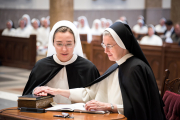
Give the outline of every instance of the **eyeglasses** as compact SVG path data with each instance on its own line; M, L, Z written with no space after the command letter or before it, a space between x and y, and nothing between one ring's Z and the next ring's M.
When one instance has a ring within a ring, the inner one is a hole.
M112 49L117 43L113 45L107 45L107 46L103 43L101 43L101 45L105 50L105 48L110 49Z
M67 48L72 48L73 46L73 44L61 44L57 43L58 46L62 48L64 46Z

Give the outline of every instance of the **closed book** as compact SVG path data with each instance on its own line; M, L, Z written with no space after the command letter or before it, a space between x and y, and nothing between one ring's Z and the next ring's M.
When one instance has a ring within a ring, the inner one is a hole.
M54 95L40 96L38 96L33 94L29 94L31 95L26 95L20 96L19 95L18 100L38 100L43 99L50 98L54 97Z
M42 99L36 100L19 100L18 98L18 107L22 107L35 108L44 108L51 107L51 104L49 104L53 102L53 98L51 97L49 98Z

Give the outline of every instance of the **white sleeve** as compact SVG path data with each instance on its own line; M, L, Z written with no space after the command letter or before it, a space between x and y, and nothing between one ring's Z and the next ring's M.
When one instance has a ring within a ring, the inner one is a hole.
M87 102L93 99L95 99L96 94L99 88L99 84L101 83L97 83L89 87L84 88L80 88L70 89L70 94L69 99L74 102Z
M123 105L117 105L117 110L119 114L124 114L124 109Z

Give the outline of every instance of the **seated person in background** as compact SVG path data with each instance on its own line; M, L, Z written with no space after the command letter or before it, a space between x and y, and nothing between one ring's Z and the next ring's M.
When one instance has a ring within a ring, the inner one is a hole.
M107 111L117 112L126 116L128 120L163 120L165 119L163 107L163 102L161 97L160 97L155 77L150 66L143 53L129 26L121 22L117 22L105 30L103 34L103 43L101 44L104 49L104 51L108 56L109 60L117 62L109 68L104 74L86 87L84 88L79 88L67 90L59 89L55 89L48 87L44 87L40 90L35 90L34 93L39 95L43 95L42 91L43 92L58 95L58 94L66 97L75 102L87 102L85 106L86 110L102 110Z
M107 28L112 25L112 20L108 19L107 20L105 26L106 24L106 28Z
M85 16L81 16L80 18L79 16L80 24L78 28L79 32L79 34L87 34L87 42L90 43L91 43L92 39L92 36L90 30L89 24L87 18Z
M31 34L35 34L35 36L38 32L40 24L40 21L38 19L34 18L31 20L31 21L33 28L31 31Z
M37 62L31 72L27 83L23 92L23 95L29 94L33 94L33 91L42 90L40 89L44 88L39 86L46 86L58 89L66 89L66 90L74 88L84 87L90 83L94 80L99 77L99 73L97 69L93 63L83 58L83 54L82 50L81 43L78 31L74 24L68 21L58 21L53 27L50 33L48 49L48 57L42 59ZM54 101L58 103L71 103L71 101L64 97L59 95L58 95L54 97Z
M151 23L148 27L148 36L144 36L140 42L140 44L146 45L150 45L161 46L163 45L163 43L162 39L158 36L154 34L155 32L154 27Z
M101 18L100 20L101 22L102 34L106 28L106 22L107 22L106 18Z
M26 23L24 19L22 17L18 22L19 26L16 30L16 34L13 36L22 37L29 38L30 34L31 30L30 32L28 29L26 29L25 25L26 27Z
M31 20L29 15L28 14L24 14L22 17L25 21L26 22L26 26L24 27L29 31L31 31L32 27L33 28L31 24Z
M171 38L174 44L175 43L180 43L180 24L178 22L176 25L175 23L174 30L175 28L175 32L171 37Z
M49 28L50 22L48 19L44 19L43 23L43 27L39 29L41 30L39 30L40 32L39 39L41 42L41 46L47 47L48 45L48 41L50 30L50 26Z
M118 19L120 20L124 23L128 24L127 19L125 16L122 16Z
M166 38L170 38L172 34L174 34L175 33L173 25L173 22L171 20L167 20L165 23L167 29L166 30L164 33L164 34Z
M158 25L155 26L155 31L158 33L164 33L166 29L166 24L165 26L166 19L165 18L161 18Z
M45 19L45 17L42 17L40 20L40 24L41 24L40 28L44 27L44 24L43 23Z
M10 20L8 20L6 24L6 27L8 27L4 29L2 33L3 36L14 36L16 31L13 27L14 26L12 21Z
M99 19L95 19L93 22L93 24L91 29L91 33L92 35L96 35L100 36L102 34L101 27L101 21Z
M138 34L147 34L148 33L148 29L147 26L144 25L144 21L141 19L140 18L137 22L138 24L133 27L133 31Z
M31 20L31 22L33 27L31 31L31 34L36 35L37 44L35 44L39 47L42 43L41 44L40 34L40 30L39 25L40 27L40 21L38 19L34 18Z

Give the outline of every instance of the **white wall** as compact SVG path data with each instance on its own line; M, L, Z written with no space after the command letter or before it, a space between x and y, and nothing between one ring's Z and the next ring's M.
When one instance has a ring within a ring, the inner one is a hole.
M74 0L74 9L77 10L83 10L106 9L106 10L109 9L144 9L144 1L146 0L95 0L97 1L89 0ZM49 0L0 0L0 8L13 9L49 9Z
M104 10L113 9L119 10L130 9L144 9L145 0L74 0L74 10L98 10L102 9L100 10L106 9ZM0 8L7 9L44 9L48 10L49 8L49 0L0 0ZM162 8L166 8L170 9L171 7L171 0L162 0Z
M127 9L144 9L144 1L146 0L95 0L97 1L89 0L74 0L74 9L77 10L93 10L98 9L96 10L103 9L124 9L122 10Z
M0 8L7 9L49 9L49 0L0 0Z
M171 0L162 0L162 8L169 9L171 8Z

